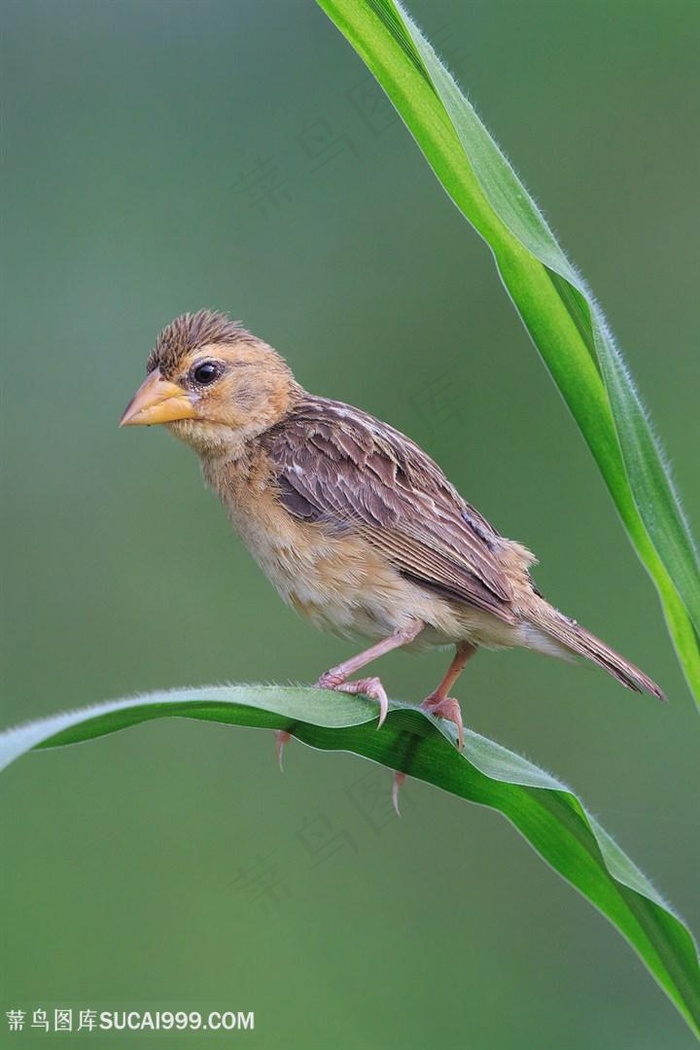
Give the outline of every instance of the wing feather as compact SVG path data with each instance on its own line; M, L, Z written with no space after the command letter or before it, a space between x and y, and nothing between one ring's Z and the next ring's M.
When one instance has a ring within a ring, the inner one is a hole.
M434 461L407 437L372 416L339 402L308 396L301 400L284 420L268 431L265 440L278 483L280 499L290 513L303 521L320 523L336 534L354 530L388 558L403 575L456 600L467 602L508 622L514 621L512 584L503 566L502 553L509 542L500 536L480 513L463 500Z

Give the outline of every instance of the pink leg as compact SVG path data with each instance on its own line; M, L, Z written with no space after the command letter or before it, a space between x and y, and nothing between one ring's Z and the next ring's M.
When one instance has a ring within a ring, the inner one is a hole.
M348 682L348 677L379 657L414 640L424 627L423 621L418 621L405 628L397 630L393 634L339 665L322 674L316 684L320 688L336 690L352 694L362 693L379 702L380 707L379 728L384 723L388 710L388 698L379 678L371 677Z
M456 653L443 679L437 688L421 703L421 709L454 722L457 728L458 740L458 749L462 750L464 743L463 721L459 702L447 695L464 668L467 662L476 651L477 647L465 642L458 644Z

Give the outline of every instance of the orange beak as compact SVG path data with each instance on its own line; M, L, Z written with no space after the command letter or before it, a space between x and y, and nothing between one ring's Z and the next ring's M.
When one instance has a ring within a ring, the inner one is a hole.
M118 426L135 425L147 425L158 424L195 417L195 397L186 393L181 387L163 378L159 369L154 369L139 388L127 407Z

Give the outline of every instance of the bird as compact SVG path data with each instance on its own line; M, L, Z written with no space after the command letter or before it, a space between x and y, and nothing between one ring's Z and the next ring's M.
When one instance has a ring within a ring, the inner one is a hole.
M222 312L203 310L178 316L162 330L147 360L146 377L121 417L120 426L161 424L198 453L205 480L219 497L234 529L286 603L321 630L371 645L320 675L317 687L367 696L379 704L379 728L387 717L388 696L379 676L352 677L382 655L398 648L415 651L454 647L454 655L441 682L420 704L421 710L453 724L452 737L460 751L464 745L464 725L459 701L449 694L476 650L522 647L556 657L588 659L629 689L665 699L663 692L651 678L593 634L550 604L536 587L530 571L536 559L526 547L499 534L489 521L459 494L435 461L407 436L372 415L346 403L306 392L278 351ZM278 758L287 737L277 733Z

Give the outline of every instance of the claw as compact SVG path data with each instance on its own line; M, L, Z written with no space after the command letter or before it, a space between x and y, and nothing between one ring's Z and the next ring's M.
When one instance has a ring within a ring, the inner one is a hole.
M283 752L284 746L291 738L291 734L285 731L274 731L275 741L275 746L276 754L280 770L280 772L284 772L283 763Z
M383 725L388 713L388 697L379 677L370 677L348 682L338 681L337 677L331 672L326 672L316 683L318 688L331 689L351 694L364 694L379 703L380 710L378 728Z
M395 771L393 775L392 796L392 805L394 810L399 817L401 816L398 802L399 796L399 791L407 775L401 772Z
M463 750L464 744L464 734L461 710L458 700L448 697L441 697L431 693L420 705L420 709L453 722L456 726L458 750Z

